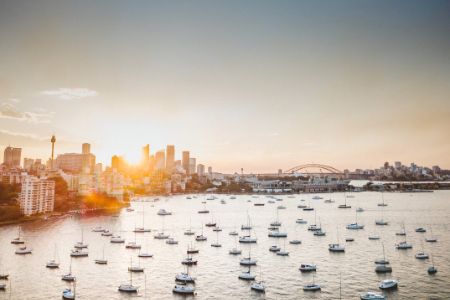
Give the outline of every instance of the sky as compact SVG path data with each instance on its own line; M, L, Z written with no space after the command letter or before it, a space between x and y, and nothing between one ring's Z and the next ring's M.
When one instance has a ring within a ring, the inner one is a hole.
M47 159L50 155L50 136L56 134L56 153L81 152L81 143L88 142L99 161L109 165L112 154L124 155L129 161L138 162L142 145L149 144L152 153L170 144L175 144L177 159L185 149L201 163L223 172L274 172L307 163L327 164L340 169L377 168L387 161L415 162L420 165L450 167L450 1L364 1L314 1L249 1L191 1L37 0L0 0L0 149L9 145L23 148L22 157Z

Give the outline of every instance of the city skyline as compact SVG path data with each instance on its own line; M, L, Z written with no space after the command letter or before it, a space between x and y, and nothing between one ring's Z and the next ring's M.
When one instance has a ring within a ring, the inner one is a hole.
M153 153L172 143L178 149L189 149L206 164L221 172L272 172L305 163L328 164L340 169L375 168L387 161L415 162L420 165L450 167L450 140L450 89L448 82L450 75L450 4L446 1L408 1L388 2L347 1L320 3L314 1L256 2L175 2L167 3L153 2L125 3L118 1L74 2L54 1L27 2L17 1L0 1L0 124L0 147L10 146L23 148L22 157L49 159L50 155L49 140L54 133L58 139L55 146L55 154L77 151L82 142L90 142L99 161L107 165L113 155L124 155L127 160L135 163L140 160L142 147L149 142Z

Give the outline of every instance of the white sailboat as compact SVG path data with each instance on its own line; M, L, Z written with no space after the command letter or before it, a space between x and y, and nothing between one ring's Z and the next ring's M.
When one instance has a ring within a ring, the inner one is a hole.
M55 244L54 251L54 255L53 259L49 260L46 265L47 268L59 268L59 262L57 260L57 249Z
M63 281L67 281L71 282L76 280L76 277L72 275L72 256L70 260L69 272L61 277L61 278Z
M140 227L136 227L135 225L135 229L133 231L136 233L143 233L150 232L152 231L148 228L145 228L145 204L143 201L142 206L142 226Z
M138 286L134 286L132 280L132 276L133 272L129 272L130 274L130 282L125 284L121 284L118 288L118 289L120 292L133 293L137 293L139 288Z
M88 244L85 244L84 241L84 230L82 227L81 234L81 241L77 242L74 246L76 249L81 249L88 248Z
M345 246L339 244L339 235L338 228L336 228L337 234L337 243L327 245L330 252L345 252Z
M12 241L11 239L11 244L24 244L25 242L21 237L21 226L19 226L18 229L18 237L13 239Z
M108 262L105 258L105 247L103 244L102 257L101 259L95 259L95 263L98 264L104 265L108 263Z

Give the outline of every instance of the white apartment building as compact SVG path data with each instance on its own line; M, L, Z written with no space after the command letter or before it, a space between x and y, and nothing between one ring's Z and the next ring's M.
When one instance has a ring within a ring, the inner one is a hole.
M42 213L51 212L54 210L55 190L55 182L51 180L47 180L46 178L40 178L33 176L27 175L22 178L22 187L20 195L20 207L23 214L27 216L38 213Z

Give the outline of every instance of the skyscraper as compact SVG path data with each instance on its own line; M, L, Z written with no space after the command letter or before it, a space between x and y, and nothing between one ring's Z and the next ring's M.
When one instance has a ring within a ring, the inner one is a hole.
M20 166L21 156L21 148L14 148L9 146L5 148L4 153L4 158L3 163L8 166L11 167L16 167Z
M149 162L150 154L150 148L149 143L142 148L142 164L145 166L147 166Z
M166 150L166 167L167 171L172 172L174 168L175 158L175 149L174 145L167 145Z
M182 154L182 166L186 173L187 174L189 174L190 168L189 170L190 160L190 155L189 151L183 151Z
M189 174L193 174L196 173L196 158L190 158L189 161Z
M198 164L197 167L197 175L199 176L203 176L205 172L205 166L202 164Z
M82 146L82 154L90 154L90 144L88 143L83 143Z
M165 169L165 151L163 150L159 150L161 151L156 152L155 157L155 166L156 170L160 170Z

